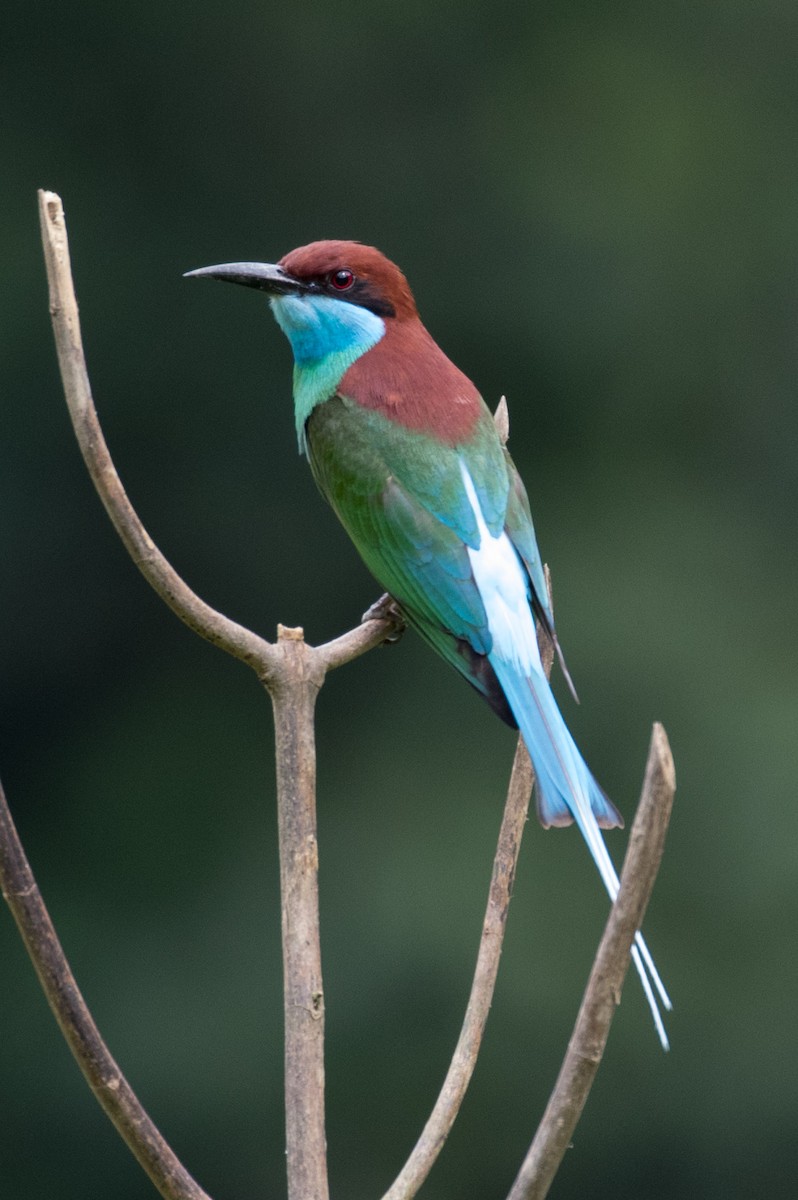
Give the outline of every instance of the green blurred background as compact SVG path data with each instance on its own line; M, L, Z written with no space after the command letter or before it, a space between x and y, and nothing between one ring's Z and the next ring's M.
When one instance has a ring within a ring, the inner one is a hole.
M11 3L2 16L0 320L0 774L71 961L112 1049L181 1157L215 1199L284 1195L279 919L270 710L253 677L187 632L148 590L114 536L78 460L55 367L34 199L38 185L63 194L94 393L118 467L149 530L187 580L215 606L270 637L279 619L320 642L350 627L377 592L295 454L288 347L257 294L181 279L193 267L234 259L273 259L299 243L330 235L374 242L406 269L428 328L493 404L508 394L513 454L528 484L543 552L553 569L559 628L583 704L563 703L587 761L628 817L635 807L652 719L668 727L680 784L666 857L645 931L675 1001L671 1055L661 1054L636 982L630 978L598 1080L552 1195L627 1198L794 1196L798 1172L794 936L798 919L796 771L796 260L798 92L796 6L781 2L605 3L254 3ZM328 1012L329 1149L334 1197L377 1197L398 1171L434 1099L458 1031L474 957L514 737L412 634L331 677L318 706L322 918ZM507 1191L556 1077L607 903L580 838L529 825L484 1053L457 1127L422 1195L425 1200L500 1200ZM155 1194L91 1098L57 1033L7 914L1 918L0 1191L12 1200L132 1199Z

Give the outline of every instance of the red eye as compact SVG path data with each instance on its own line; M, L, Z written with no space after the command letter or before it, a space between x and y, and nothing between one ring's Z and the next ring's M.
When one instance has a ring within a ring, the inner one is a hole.
M348 269L341 269L334 272L330 278L330 283L335 289L340 291L347 290L354 284L354 275L352 271Z

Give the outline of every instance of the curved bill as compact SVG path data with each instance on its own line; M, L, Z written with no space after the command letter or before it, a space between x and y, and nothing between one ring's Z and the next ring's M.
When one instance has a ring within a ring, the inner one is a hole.
M304 293L313 290L313 285L296 279L283 270L279 265L251 262L237 262L199 268L185 273L183 277L208 277L252 287L276 295Z

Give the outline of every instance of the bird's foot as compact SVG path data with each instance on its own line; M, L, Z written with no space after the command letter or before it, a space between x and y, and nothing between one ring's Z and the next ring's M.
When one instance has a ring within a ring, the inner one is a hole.
M406 628L406 624L400 608L396 601L386 592L374 603L368 608L361 618L361 623L373 620L389 621L393 627L384 640L384 644L393 644L399 641Z

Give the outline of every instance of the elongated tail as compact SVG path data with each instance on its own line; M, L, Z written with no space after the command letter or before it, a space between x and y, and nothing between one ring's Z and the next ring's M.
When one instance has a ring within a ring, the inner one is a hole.
M528 675L521 672L516 664L508 664L500 655L492 654L490 660L518 723L537 775L539 812L543 825L563 825L575 821L585 840L612 901L618 896L619 880L602 837L600 826L610 827L621 823L619 815L593 778L565 724L538 659ZM669 1046L654 988L666 1010L671 1010L671 1003L643 937L638 930L632 950L632 956L642 984L662 1046L667 1050Z

